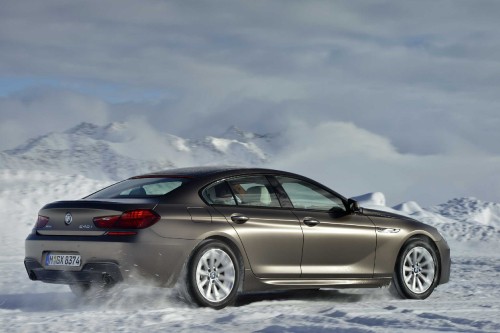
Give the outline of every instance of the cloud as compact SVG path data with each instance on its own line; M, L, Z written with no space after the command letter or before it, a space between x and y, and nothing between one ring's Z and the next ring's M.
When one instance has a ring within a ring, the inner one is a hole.
M80 122L85 121L100 124L105 124L108 120L108 108L106 103L95 98L73 93L66 91L47 89L31 89L20 93L14 94L4 97L0 97L0 150L13 148L27 139L42 135L52 131L62 131Z
M184 1L126 0L71 2L26 0L3 3L0 13L0 149L9 148L32 136L68 127L79 121L101 122L143 118L155 129L186 137L221 134L230 124L251 131L292 133L288 127L299 128L318 140L326 140L331 131L339 131L367 145L375 139L384 159L368 154L373 168L388 176L401 173L400 184L406 184L402 177L447 179L456 169L461 171L456 176L469 181L452 182L457 193L486 193L461 165L468 165L470 173L494 177L489 168L493 168L500 153L500 94L500 30L498 1L462 2L326 1L285 0L250 2L228 0L188 2ZM356 167L356 155L347 155L344 168ZM317 150L322 151L315 140L302 138ZM470 163L481 155L479 164ZM316 129L322 136L309 132ZM311 156L322 157L310 151Z
M496 175L500 167L500 156L482 153L420 155L399 153L387 138L358 127L351 123L339 122L327 122L311 126L305 122L293 121L286 132L286 139L289 143L286 149L280 152L271 162L272 167L293 171L310 177L326 184L333 189L348 197L370 192L380 191L386 194L389 205L417 199L422 205L430 205L440 203L457 196L474 196L496 202L500 196L500 181Z

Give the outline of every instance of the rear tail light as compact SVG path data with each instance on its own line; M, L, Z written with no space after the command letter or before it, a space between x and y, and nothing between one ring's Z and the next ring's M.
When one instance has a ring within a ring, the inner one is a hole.
M97 217L94 218L93 221L96 227L100 228L109 229L143 229L149 227L161 219L153 210L140 209L125 212L121 215Z
M117 216L113 216L95 217L93 220L95 226L99 228L114 228L117 223L121 216L122 215L115 215Z
M47 225L49 221L49 217L38 215L38 217L36 223L36 228L43 228Z

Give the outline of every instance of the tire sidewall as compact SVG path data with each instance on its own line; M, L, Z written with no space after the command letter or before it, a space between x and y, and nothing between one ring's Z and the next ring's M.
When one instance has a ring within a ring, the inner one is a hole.
M235 302L240 284L241 278L240 262L234 251L226 244L217 240L210 240L200 245L193 254L189 262L187 276L188 290L194 301L199 305L209 307L216 309L220 309L232 304ZM212 302L206 299L199 291L196 280L196 271L198 263L203 254L211 249L220 249L229 255L233 263L235 271L235 279L233 288L228 296L223 300L219 302Z
M402 297L412 299L425 299L431 295L438 283L440 272L440 261L436 250L427 239L415 238L409 240L404 246L398 257L397 263L395 269L393 282L398 292ZM419 294L412 292L406 285L404 281L404 276L403 272L404 260L407 254L415 247L423 247L430 253L433 259L435 272L432 284L426 292Z

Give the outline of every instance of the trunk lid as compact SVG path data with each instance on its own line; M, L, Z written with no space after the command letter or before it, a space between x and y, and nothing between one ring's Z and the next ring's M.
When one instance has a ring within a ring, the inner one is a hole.
M35 227L38 234L43 235L63 235L86 236L97 236L105 233L107 229L97 228L93 221L94 217L113 216L120 215L127 211L138 209L154 209L158 202L159 198L129 198L125 199L95 199L89 200L85 199L72 201L59 201L46 205L39 211L39 215L49 218L48 224L41 228Z

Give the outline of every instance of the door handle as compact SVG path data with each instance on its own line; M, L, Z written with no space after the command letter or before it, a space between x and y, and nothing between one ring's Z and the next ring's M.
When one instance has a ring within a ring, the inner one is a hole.
M306 217L303 219L303 223L308 226L311 227L318 225L320 222L320 221L314 218L310 217Z
M236 223L239 224L241 224L246 222L250 219L248 217L240 214L239 214L236 213L231 215L231 220Z

